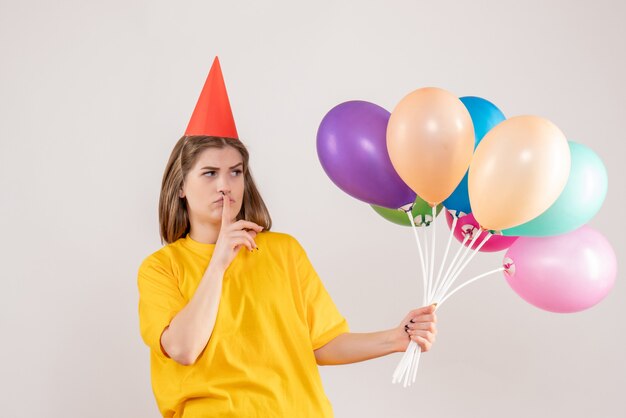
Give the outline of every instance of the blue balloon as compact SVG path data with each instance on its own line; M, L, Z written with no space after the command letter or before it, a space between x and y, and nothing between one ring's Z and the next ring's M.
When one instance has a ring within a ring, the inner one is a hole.
M494 104L483 98L470 96L460 98L460 99L469 112L473 123L475 136L475 141L474 150L486 134L495 126L506 119L504 115ZM469 198L468 187L468 172L466 172L463 178L454 191L443 203L446 209L460 211L468 214L472 212Z

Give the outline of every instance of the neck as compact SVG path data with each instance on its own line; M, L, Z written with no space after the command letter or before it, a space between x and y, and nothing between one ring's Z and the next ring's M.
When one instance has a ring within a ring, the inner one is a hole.
M189 234L191 238L195 241L202 243L209 244L215 244L219 235L221 225L205 224L196 224L191 225Z

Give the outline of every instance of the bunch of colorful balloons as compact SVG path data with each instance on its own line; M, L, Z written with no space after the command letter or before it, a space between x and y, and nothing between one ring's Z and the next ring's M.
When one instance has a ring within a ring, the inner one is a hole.
M443 89L430 87L412 91L398 103L392 113L377 105L366 101L348 101L335 106L324 116L317 133L317 152L325 172L338 187L353 197L370 204L377 213L394 223L413 226L422 264L425 303L441 303L459 288L450 293L450 287L477 251L498 251L507 249L502 267L489 273L502 271L511 288L526 301L546 311L565 313L580 311L595 305L606 296L613 286L616 274L616 257L611 245L599 232L586 225L602 206L607 190L607 173L601 159L587 146L568 140L559 128L547 119L535 116L517 116L508 118L491 102L479 97L458 97ZM434 272L435 233L433 229L430 253L425 242L425 256L417 232L431 224L443 207L452 235L462 242L466 251L475 251L470 257L455 257L445 274L441 275L448 253L450 240L438 274Z

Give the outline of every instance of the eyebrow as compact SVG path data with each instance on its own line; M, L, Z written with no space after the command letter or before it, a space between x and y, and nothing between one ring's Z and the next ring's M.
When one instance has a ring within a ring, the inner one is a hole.
M200 170L204 170L206 169L210 170L214 170L218 171L219 169L218 167L214 167L206 166L201 168L200 169ZM244 164L241 162L237 164L229 168L229 169L233 169Z

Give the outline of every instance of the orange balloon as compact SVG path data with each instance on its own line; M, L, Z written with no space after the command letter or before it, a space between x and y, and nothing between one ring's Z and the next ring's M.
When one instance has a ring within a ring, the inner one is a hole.
M501 122L486 134L476 149L470 167L468 179L468 188L472 213L483 229L502 230L522 224L540 215L554 203L564 189L569 176L571 160L567 139L560 129L547 119L534 116L516 116Z
M432 206L440 203L452 193L467 171L474 149L474 132L471 117L463 103L454 95L442 89L429 87L416 90L404 97L397 105L391 114L387 129L387 147L392 164L399 175L408 186Z

